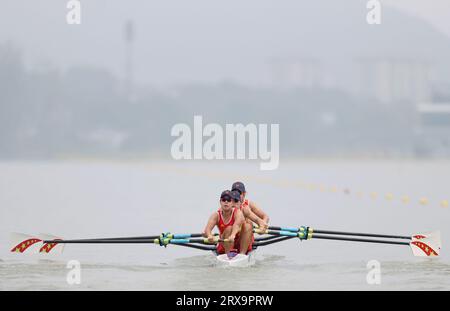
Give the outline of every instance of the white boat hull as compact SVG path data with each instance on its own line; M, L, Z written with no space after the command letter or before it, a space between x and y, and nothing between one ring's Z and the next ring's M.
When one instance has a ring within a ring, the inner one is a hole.
M227 254L216 255L216 259L217 265L221 266L238 267L247 267L252 265L255 263L254 252L255 251L253 251L246 255L242 254L238 254L231 258L229 258Z

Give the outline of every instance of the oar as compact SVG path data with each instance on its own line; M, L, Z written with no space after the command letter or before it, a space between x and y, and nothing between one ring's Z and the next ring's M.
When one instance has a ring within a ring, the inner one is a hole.
M285 236L294 237L298 237L301 239L307 239L308 232L307 231L297 232L287 231L267 230L254 229L253 232L255 233L262 234L266 234L278 236Z
M276 237L272 239L262 240L256 240L255 238L255 242L253 244L255 247L264 246L279 242L280 242L294 238L296 237L292 236L282 236L284 237L274 236Z
M220 242L228 242L228 240L220 239L215 233L215 238L213 243L210 243L207 238L199 238L203 235L199 233L179 234L163 233L159 235L151 236L124 237L110 238L101 238L79 239L65 240L54 236L41 234L34 236L18 233L12 233L10 237L11 241L11 252L20 253L26 252L41 253L54 253L57 251L62 252L64 244L158 244L166 247L169 244L184 245L196 243L197 244L216 244Z
M323 235L319 234L313 234L312 239L324 239L331 240L348 241L359 242L376 243L387 244L404 245L408 245L409 247L410 243L409 242L393 241L374 239L354 238L340 237Z
M149 236L144 236L124 237L102 238L94 238L82 239L85 240L90 240L88 241L97 240L117 240L115 241L124 240L151 240L161 238L169 238L180 239L191 238L202 237L203 235L202 233L198 233L178 234L167 233L163 233L159 235Z
M316 239L314 238L321 239L337 240L346 241L364 242L375 243L392 244L405 245L410 245L410 243L408 242L393 241L372 239L354 238L340 237L323 235L314 233L315 234L309 233L306 235L302 232L282 231L272 230L268 230L262 231L257 229L253 232L261 234L268 234L276 236L294 237L298 237L301 239Z
M328 234L335 235L359 236L370 237L388 238L401 239L406 239L410 240L412 238L411 236L391 235L382 234L362 233L352 232L334 231L315 229L314 228L314 233ZM293 227L287 227L269 226L268 229L273 230L285 231L294 232L298 232L303 228L301 227L297 228Z
M215 251L216 249L216 247L212 245L204 245L186 244L178 244L176 245L186 247L193 248L202 250L211 251Z
M258 236L254 237L255 242L258 241L265 241L280 238L277 236L273 235L269 235L267 236Z
M297 237L302 240L305 239L321 239L358 242L387 244L400 245L406 245L410 246L413 252L414 256L426 257L433 256L439 256L441 245L440 235L438 231L434 232L418 234L412 235L408 242L396 241L380 239L371 239L352 237L347 237L327 235L321 234L309 227L303 226L295 230L291 228L293 230L286 230L290 228L274 227L271 228L284 229L284 230L266 230L254 229L254 232L260 234L268 234L278 236ZM395 238L399 238L401 236L395 236ZM385 235L376 235L379 236L387 236Z
M110 239L106 240L98 239L84 239L62 240L46 240L42 241L43 243L54 244L148 244L150 243L163 245L174 244L186 244L190 243L209 244L216 244L220 242L228 242L228 239L222 239L216 238L213 242L209 242L208 238L164 238L162 239L158 238L153 239L120 239L116 240Z

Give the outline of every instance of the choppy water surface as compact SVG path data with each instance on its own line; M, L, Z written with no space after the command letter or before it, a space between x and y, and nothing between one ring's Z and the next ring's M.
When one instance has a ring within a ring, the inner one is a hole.
M446 179L450 172L450 162L396 161L298 161L283 164L277 172L260 172L254 163L229 164L189 163L182 164L134 162L102 162L0 163L0 290L247 290L251 289L274 290L450 290L450 262L447 254L450 223L449 209L438 204L449 195ZM440 229L443 241L443 256L436 260L414 258L407 246L398 246L315 240L305 241L291 240L259 249L256 255L256 264L250 268L229 269L215 266L212 254L172 245L165 248L155 245L67 245L63 254L54 256L9 254L9 232L51 233L68 238L78 238L157 234L167 231L181 233L201 231L209 216L217 207L219 193L230 186L234 178L246 181L250 197L269 213L272 224L291 226L307 225L322 229L401 234ZM69 259L81 262L81 285L69 285L66 280L69 270L66 266ZM371 285L366 280L369 260L378 260L381 270L381 285ZM427 197L427 204L419 204L417 199ZM402 201L399 196L411 198L409 202Z

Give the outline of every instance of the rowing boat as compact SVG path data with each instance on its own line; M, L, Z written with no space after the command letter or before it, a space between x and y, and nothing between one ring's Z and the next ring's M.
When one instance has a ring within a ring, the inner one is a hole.
M254 254L257 248L296 238L303 240L319 239L326 240L384 244L409 246L414 256L421 257L438 257L441 250L441 240L439 231L420 233L409 235L395 235L351 232L335 231L315 229L306 226L294 227L281 227L271 226L267 229L262 230L255 226L253 231L257 235L253 244L253 251L247 255L239 254L233 256L229 254L216 255L217 243L231 242L216 235L212 242L201 233L181 234L163 233L159 235L149 236L102 238L65 240L51 235L41 235L33 236L15 233L11 235L11 252L17 253L34 252L46 254L62 252L64 245L69 244L154 244L164 247L174 245L209 251L215 254L217 266L246 267L255 263Z

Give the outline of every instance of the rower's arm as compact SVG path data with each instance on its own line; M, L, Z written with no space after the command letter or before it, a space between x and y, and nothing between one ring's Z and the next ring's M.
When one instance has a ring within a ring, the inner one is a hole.
M254 202L250 201L249 203L250 209L253 213L261 219L267 224L269 223L269 219L268 215L261 210Z
M232 233L230 234L234 237L238 234L240 230L242 225L245 221L245 218L243 214L240 210L236 210L235 213L235 221L232 228Z
M263 219L259 217L254 213L252 211L250 207L248 206L246 206L242 208L242 211L245 217L246 217L256 224L260 225L261 221L263 221Z
M218 221L218 216L216 212L209 217L209 218L206 226L203 232L204 236L208 237L208 236L212 235L212 231L215 226L217 225Z

